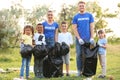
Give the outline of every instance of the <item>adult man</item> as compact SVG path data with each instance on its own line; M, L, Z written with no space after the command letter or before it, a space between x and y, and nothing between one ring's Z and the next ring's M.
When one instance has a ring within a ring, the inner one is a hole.
M81 1L78 3L79 14L78 12L74 17L72 22L73 26L72 25L74 33L76 37L76 58L77 64L78 76L80 76L81 72L82 65L81 56L80 57L81 53L81 45L85 43L86 42L94 43L93 34L94 34L93 27L94 18L93 18L92 14L91 14L87 12L85 12L85 2Z

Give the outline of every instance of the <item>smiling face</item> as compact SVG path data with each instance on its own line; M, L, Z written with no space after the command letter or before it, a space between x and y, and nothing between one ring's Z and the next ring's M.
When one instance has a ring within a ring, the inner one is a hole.
M53 21L53 12L52 11L48 11L47 15L48 21Z
M68 28L66 23L62 23L61 26L61 31L63 32L67 32L67 28Z
M39 33L43 33L43 26L41 25L37 25L36 29L38 32Z
M100 39L105 38L105 32L103 30L99 30L101 31L98 31L98 35Z
M31 35L31 31L32 33L31 28L25 28L25 34L27 35Z
M85 3L83 2L79 2L78 5L78 10L81 12L79 13L84 13L85 9Z

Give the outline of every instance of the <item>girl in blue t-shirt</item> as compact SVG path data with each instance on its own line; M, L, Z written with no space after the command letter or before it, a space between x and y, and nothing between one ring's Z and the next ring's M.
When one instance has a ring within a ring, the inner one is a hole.
M105 32L103 30L99 30L98 33L99 38L98 42L99 46L100 46L98 51L99 55L99 58L100 64L102 68L102 74L97 77L100 78L104 78L106 75L106 51L107 43L107 39L105 37Z

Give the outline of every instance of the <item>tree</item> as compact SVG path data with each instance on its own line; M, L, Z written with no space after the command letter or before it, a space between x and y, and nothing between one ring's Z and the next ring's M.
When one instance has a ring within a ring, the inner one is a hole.
M48 7L46 6L37 6L36 8L35 6L31 12L27 10L25 12L25 16L24 16L27 22L28 23L33 24L31 25L36 26L37 23L43 20L43 18L47 12L48 11Z
M18 24L19 18L21 14L21 10L19 6L20 5L14 5L9 8L11 9L4 9L0 11L0 16L1 14L0 19L0 47L5 47L12 46L16 44L16 40L18 39L19 32L20 34L19 28L20 26Z

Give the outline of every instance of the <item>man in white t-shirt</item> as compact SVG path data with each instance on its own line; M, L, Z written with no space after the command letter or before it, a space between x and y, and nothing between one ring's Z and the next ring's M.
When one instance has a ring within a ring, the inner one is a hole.
M68 27L66 22L62 22L61 25L60 29L61 27L61 33L58 34L58 42L63 43L61 42L65 42L70 48L70 44L71 46L73 43L73 41L71 33L67 31L67 29ZM66 65L66 76L69 76L69 67L70 57L70 53L66 54L68 55L62 56L63 60L63 61Z

